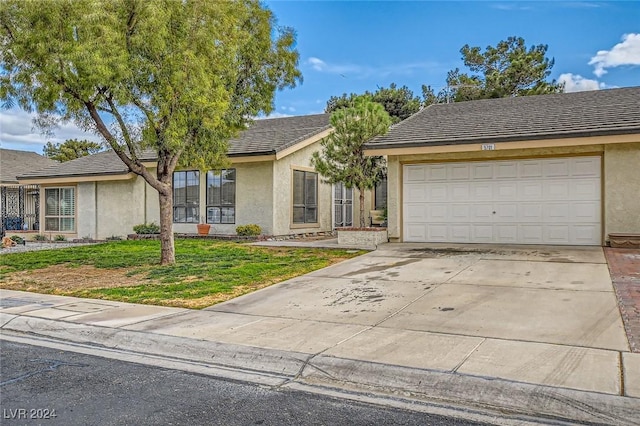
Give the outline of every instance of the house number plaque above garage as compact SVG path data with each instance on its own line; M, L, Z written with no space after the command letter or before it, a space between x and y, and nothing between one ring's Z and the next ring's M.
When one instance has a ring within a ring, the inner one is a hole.
M495 150L495 144L482 144L481 146L481 150Z

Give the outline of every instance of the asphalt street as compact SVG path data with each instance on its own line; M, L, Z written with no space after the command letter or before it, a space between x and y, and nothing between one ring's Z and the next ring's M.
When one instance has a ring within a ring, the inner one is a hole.
M1 424L6 425L195 425L465 425L480 424L425 413L379 406L280 388L273 388L219 379L180 371L148 366L54 349L22 344L0 340L0 386Z

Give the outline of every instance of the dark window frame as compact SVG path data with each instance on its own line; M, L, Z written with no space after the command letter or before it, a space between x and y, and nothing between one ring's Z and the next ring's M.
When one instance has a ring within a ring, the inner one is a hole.
M174 172L172 177L173 203L173 223L199 223L200 193L200 172L197 170L182 170ZM197 188L195 201L191 200L188 192L189 174L194 174L197 182ZM176 187L176 177L180 176L184 174L185 191L184 200L177 200L177 191L183 187ZM181 219L177 218L176 212L182 211Z
M317 172L293 169L293 176L292 207L292 223L295 225L314 224L318 224L318 189L319 176ZM302 182L303 193L301 197L297 196L296 189L296 176L302 176ZM314 186L313 201L309 201L310 195L308 185L307 185L309 176L313 178ZM299 220L296 210L302 212L301 216L303 220ZM296 203L296 199L301 199L302 202Z
M236 203L237 175L237 171L234 167L229 169L213 170L207 172L206 181L206 223L213 224L236 224ZM222 177L227 172L233 172L233 196L232 194L233 202L225 201L224 198L224 186L222 181ZM218 203L211 200L210 193L210 189L211 183L217 178L219 179L220 185L215 189L218 193ZM218 216L209 213L215 211L216 208L218 211ZM233 217L231 221L228 220L229 216ZM227 220L222 221L225 217ZM226 211L226 215L222 213Z

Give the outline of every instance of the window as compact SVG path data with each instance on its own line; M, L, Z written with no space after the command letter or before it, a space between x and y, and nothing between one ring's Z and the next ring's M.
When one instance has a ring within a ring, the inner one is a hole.
M180 171L173 174L173 219L175 223L199 223L199 171Z
M207 174L207 223L222 224L235 224L235 200L236 178L236 173L235 169L224 169L220 171L209 171Z
M69 187L65 188L45 188L45 231L50 231L71 232L75 231L75 188Z
M375 210L384 210L387 206L387 178L385 177L375 184L375 198L374 202L375 206Z
M317 223L317 207L318 173L303 171L294 170L293 175L293 223Z

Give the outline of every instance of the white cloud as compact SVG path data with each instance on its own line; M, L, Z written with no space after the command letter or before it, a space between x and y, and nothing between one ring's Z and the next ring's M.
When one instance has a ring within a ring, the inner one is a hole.
M589 65L595 65L594 73L598 78L607 73L607 68L610 68L627 65L640 65L640 33L632 33L623 35L622 42L617 44L610 50L604 50L598 51L596 55L590 59Z
M317 71L323 71L326 67L326 63L320 59L314 57L310 57L307 62Z
M255 120L267 119L276 118L291 117L292 115L284 113L277 112L273 112L266 116L262 116L254 117Z
M565 92L572 92L587 91L605 89L606 87L605 83L599 82L595 80L585 78L580 75L569 73L565 73L560 75L558 79L559 83L564 84Z
M525 6L511 3L509 4L492 4L490 7L494 9L508 11L530 10L533 8L529 6Z
M381 66L377 67L365 65L349 64L338 64L330 63L316 57L311 57L305 62L309 65L316 71L331 74L336 74L346 78L365 78L373 76L380 77L386 77L390 75L410 75L417 71L431 70L443 68L441 64L434 62L427 62L405 63L396 64L389 66Z
M63 142L68 139L87 139L101 142L101 139L94 134L85 132L71 123L66 123L61 125L53 130L53 135L49 136L44 135L34 126L33 119L36 115L17 108L11 108L13 109L3 110L0 116L0 144L3 148L14 149L28 149L42 153L42 147L49 141L54 143Z

